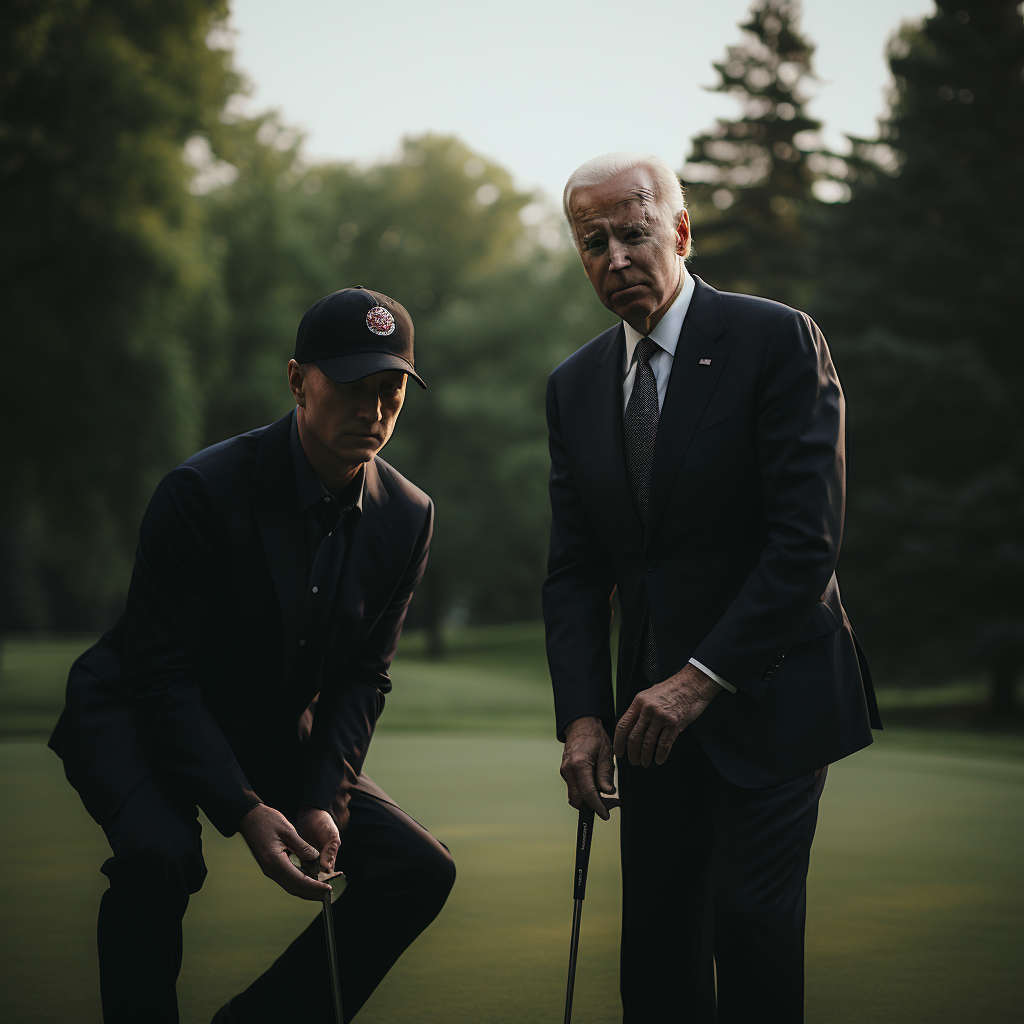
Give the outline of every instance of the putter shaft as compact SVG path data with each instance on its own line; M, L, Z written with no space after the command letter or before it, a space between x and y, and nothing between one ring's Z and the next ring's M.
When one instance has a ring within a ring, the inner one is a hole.
M576 856L573 887L574 906L564 1024L571 1024L571 1018L583 901L585 897L595 812L584 802L580 807L576 840ZM620 800L615 797L602 797L605 806L609 809L620 806Z
M580 932L580 927L582 911L582 899L575 899L574 903L572 933L570 949L569 966L566 1001L564 1019L564 1024L571 1024L571 1020L575 978Z
M323 898L322 913L325 929L335 1014L335 1024L344 1024L341 991L333 917L331 906L331 895L329 891Z
M594 811L585 803L580 807L576 841L576 857L573 888L574 904L564 1024L570 1024L571 1019L583 900L585 896L594 819Z
M322 898L322 916L324 924L335 1015L335 1024L344 1024L340 978L333 916L331 906L333 891L329 889ZM300 869L309 877L328 883L345 876L341 871L326 872L320 869L317 861L305 862L299 861Z

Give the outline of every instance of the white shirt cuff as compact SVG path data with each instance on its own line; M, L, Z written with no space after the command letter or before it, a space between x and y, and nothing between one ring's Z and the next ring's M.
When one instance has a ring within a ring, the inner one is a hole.
M736 687L731 684L718 675L713 671L695 659L690 657L689 662L710 677L721 686L728 691L734 694L737 692Z

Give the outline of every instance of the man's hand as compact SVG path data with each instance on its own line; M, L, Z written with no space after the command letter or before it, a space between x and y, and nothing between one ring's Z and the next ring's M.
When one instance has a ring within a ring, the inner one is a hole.
M288 854L292 853L302 861L315 861L319 856L318 851L303 840L284 815L275 809L260 803L243 817L238 828L265 876L276 882L287 892L306 900L321 901L325 891L330 892L330 886L307 876L290 861Z
M587 716L572 721L567 727L560 773L567 785L569 804L578 810L584 801L605 821L611 816L600 797L600 793L611 794L615 792L613 777L614 767L611 742L601 722L597 717Z
M301 837L320 850L319 864L322 871L329 873L335 871L335 861L341 845L339 830L332 815L323 809L312 807L302 807L296 817L296 829Z
M665 762L673 744L680 733L702 713L715 695L724 688L691 664L687 663L682 670L666 680L638 693L616 727L613 750L619 758L627 754L631 764L649 767L653 761L659 765Z

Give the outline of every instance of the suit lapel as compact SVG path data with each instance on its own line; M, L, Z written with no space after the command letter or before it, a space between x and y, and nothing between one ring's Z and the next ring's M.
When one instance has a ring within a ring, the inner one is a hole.
M306 581L304 577L305 554L298 507L298 500L289 448L289 441L292 413L268 427L260 441L253 477L255 495L253 510L280 606L284 628L284 679L290 678L296 655Z
M609 332L610 337L597 356L597 371L587 384L587 396L595 444L594 449L616 506L631 534L639 533L641 525L629 488L626 472L622 419L623 415L623 366L625 347L625 334L621 324Z
M695 289L684 321L673 362L669 384L659 422L653 461L645 546L652 536L663 511L683 457L728 359L728 353L714 342L727 328L719 293L695 276Z

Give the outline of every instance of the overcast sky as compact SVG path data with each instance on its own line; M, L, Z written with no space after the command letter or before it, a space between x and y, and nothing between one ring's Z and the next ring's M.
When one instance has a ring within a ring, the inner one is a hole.
M520 188L540 188L557 198L569 173L584 160L604 152L630 150L654 151L678 169L684 162L690 137L738 110L734 100L702 90L717 78L711 64L741 37L737 27L749 7L747 0L527 0L498 4L460 0L376 0L372 3L326 0L233 0L231 21L238 65L255 87L247 109L279 108L286 122L307 132L306 159L373 161L395 153L402 135L432 132L457 135L471 147L510 170ZM824 121L826 142L840 147L843 133L871 135L883 109L889 74L883 56L885 41L903 20L932 12L932 0L805 0L803 29L816 45L815 68L821 80L810 113Z

